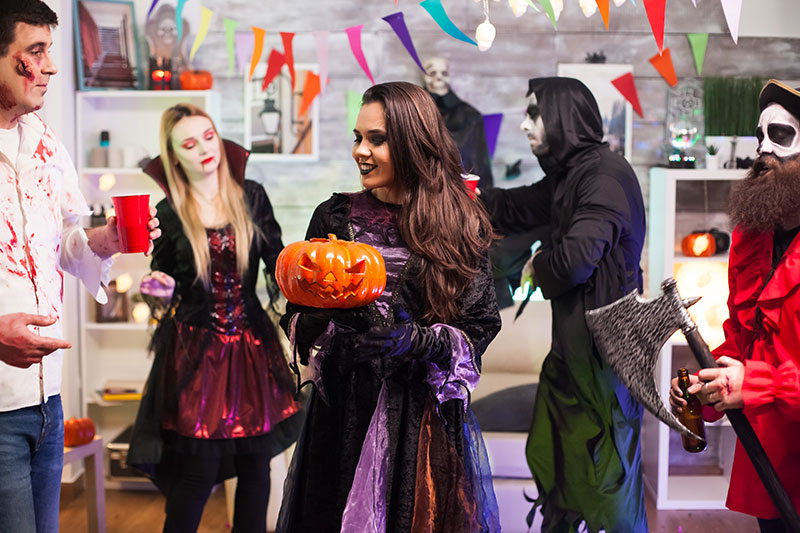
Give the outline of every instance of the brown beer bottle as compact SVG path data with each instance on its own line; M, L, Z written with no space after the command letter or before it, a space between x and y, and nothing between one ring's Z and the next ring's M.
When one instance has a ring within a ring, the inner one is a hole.
M683 399L686 400L687 404L678 415L680 422L695 434L705 439L705 432L704 421L702 417L702 406L699 400L693 395L688 393L687 390L690 386L689 374L686 368L680 368L678 371L678 383L683 395ZM682 443L685 450L692 453L697 453L702 451L706 448L707 444L704 440L700 440L682 435Z

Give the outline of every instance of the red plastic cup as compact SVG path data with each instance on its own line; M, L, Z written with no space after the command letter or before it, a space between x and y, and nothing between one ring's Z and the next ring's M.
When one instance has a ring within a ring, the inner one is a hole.
M475 192L480 178L479 176L471 174L467 174L462 176L465 184L470 191Z
M112 198L114 206L121 253L142 253L147 251L149 247L149 231L147 226L149 219L149 193L140 195L116 196Z

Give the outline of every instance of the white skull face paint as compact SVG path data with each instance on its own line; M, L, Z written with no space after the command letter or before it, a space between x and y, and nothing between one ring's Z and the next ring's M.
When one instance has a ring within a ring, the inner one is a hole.
M531 149L534 155L539 156L543 156L549 154L549 147L547 143L543 119L539 110L538 102L535 93L533 92L529 95L527 105L525 118L519 128L526 133L530 144Z
M791 114L779 104L774 103L766 107L760 116L756 134L759 142L758 155L771 154L780 158L786 158L800 155L800 123L797 118Z

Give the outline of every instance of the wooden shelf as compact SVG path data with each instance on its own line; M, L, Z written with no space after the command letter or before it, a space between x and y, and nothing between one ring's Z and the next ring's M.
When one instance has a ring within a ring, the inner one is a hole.
M144 170L138 167L126 168L118 167L120 168L100 167L86 167L80 169L80 172L84 174L100 175L107 174L135 175L140 174L144 174Z
M86 330L91 331L147 331L147 323L123 322L86 322L84 326Z
M200 91L180 90L154 91L148 90L118 90L110 89L108 90L96 90L80 91L77 93L79 98L86 99L132 98L140 99L144 98L151 99L200 98L205 96L211 92L204 90Z

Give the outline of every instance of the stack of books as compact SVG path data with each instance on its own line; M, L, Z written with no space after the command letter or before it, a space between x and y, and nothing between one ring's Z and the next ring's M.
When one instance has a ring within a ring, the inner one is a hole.
M101 392L101 396L104 401L114 401L137 400L141 400L144 383L139 381L110 380L105 383Z

